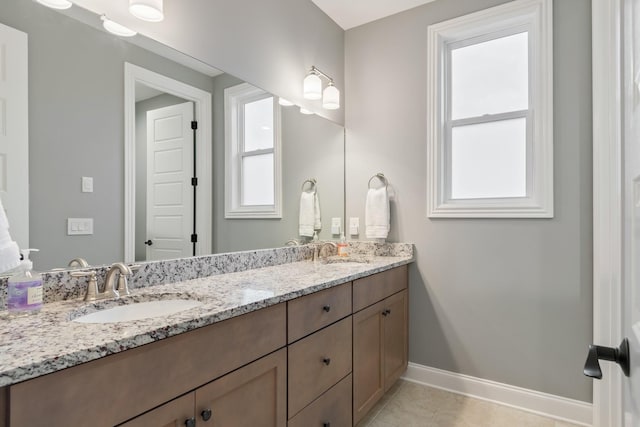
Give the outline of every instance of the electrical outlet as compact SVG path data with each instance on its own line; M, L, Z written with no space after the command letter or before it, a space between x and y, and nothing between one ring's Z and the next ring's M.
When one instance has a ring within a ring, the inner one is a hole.
M349 233L351 236L355 236L359 235L359 217L351 217L349 221Z

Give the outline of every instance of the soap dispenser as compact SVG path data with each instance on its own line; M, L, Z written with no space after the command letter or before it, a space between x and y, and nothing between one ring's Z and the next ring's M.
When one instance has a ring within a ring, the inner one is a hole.
M29 258L30 252L39 251L36 249L26 249L21 251L22 255L22 260L12 276L8 280L8 311L10 316L20 316L37 313L42 308L43 298L43 284L41 275L32 271L33 266L32 262Z

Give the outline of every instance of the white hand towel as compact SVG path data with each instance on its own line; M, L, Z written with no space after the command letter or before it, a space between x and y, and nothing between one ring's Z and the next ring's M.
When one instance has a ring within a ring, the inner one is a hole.
M314 230L320 231L322 227L321 222L321 216L319 202L319 198L317 192L318 191L314 191Z
M0 199L0 273L10 270L18 266L20 262L20 254L18 246L12 239L9 232L9 225L4 208Z
M390 213L388 192L386 186L379 188L370 188L367 193L365 211L366 237L373 239L386 239L390 228Z
M316 206L317 198L315 192L311 192L303 191L301 194L299 216L299 236L313 237L316 217Z

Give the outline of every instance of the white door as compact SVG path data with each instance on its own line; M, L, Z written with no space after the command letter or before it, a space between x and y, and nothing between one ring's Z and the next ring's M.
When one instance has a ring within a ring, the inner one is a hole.
M623 410L625 426L632 427L640 426L640 221L640 0L627 0L624 2L623 21L623 58L623 118L624 122L623 143L623 242L622 254L623 268L622 280L623 286L623 334L629 339L631 375L623 378Z
M194 112L194 106L192 102L185 103L153 110L147 113L147 238L146 260L155 260L184 257L193 255L191 239L193 228L193 188L191 184L193 173L194 154L193 149L193 132L191 128Z
M22 248L29 248L29 196L28 151L28 62L27 51L28 47L27 34L4 25L0 24L0 195L10 226L10 233L13 239Z

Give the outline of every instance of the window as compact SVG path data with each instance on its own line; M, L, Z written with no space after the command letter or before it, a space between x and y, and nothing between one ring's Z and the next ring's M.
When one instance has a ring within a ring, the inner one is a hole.
M247 83L225 89L225 218L281 218L280 117L278 104L272 95Z
M428 167L427 204L429 217L553 217L552 33L551 0L517 0L503 5L430 26L428 30Z

